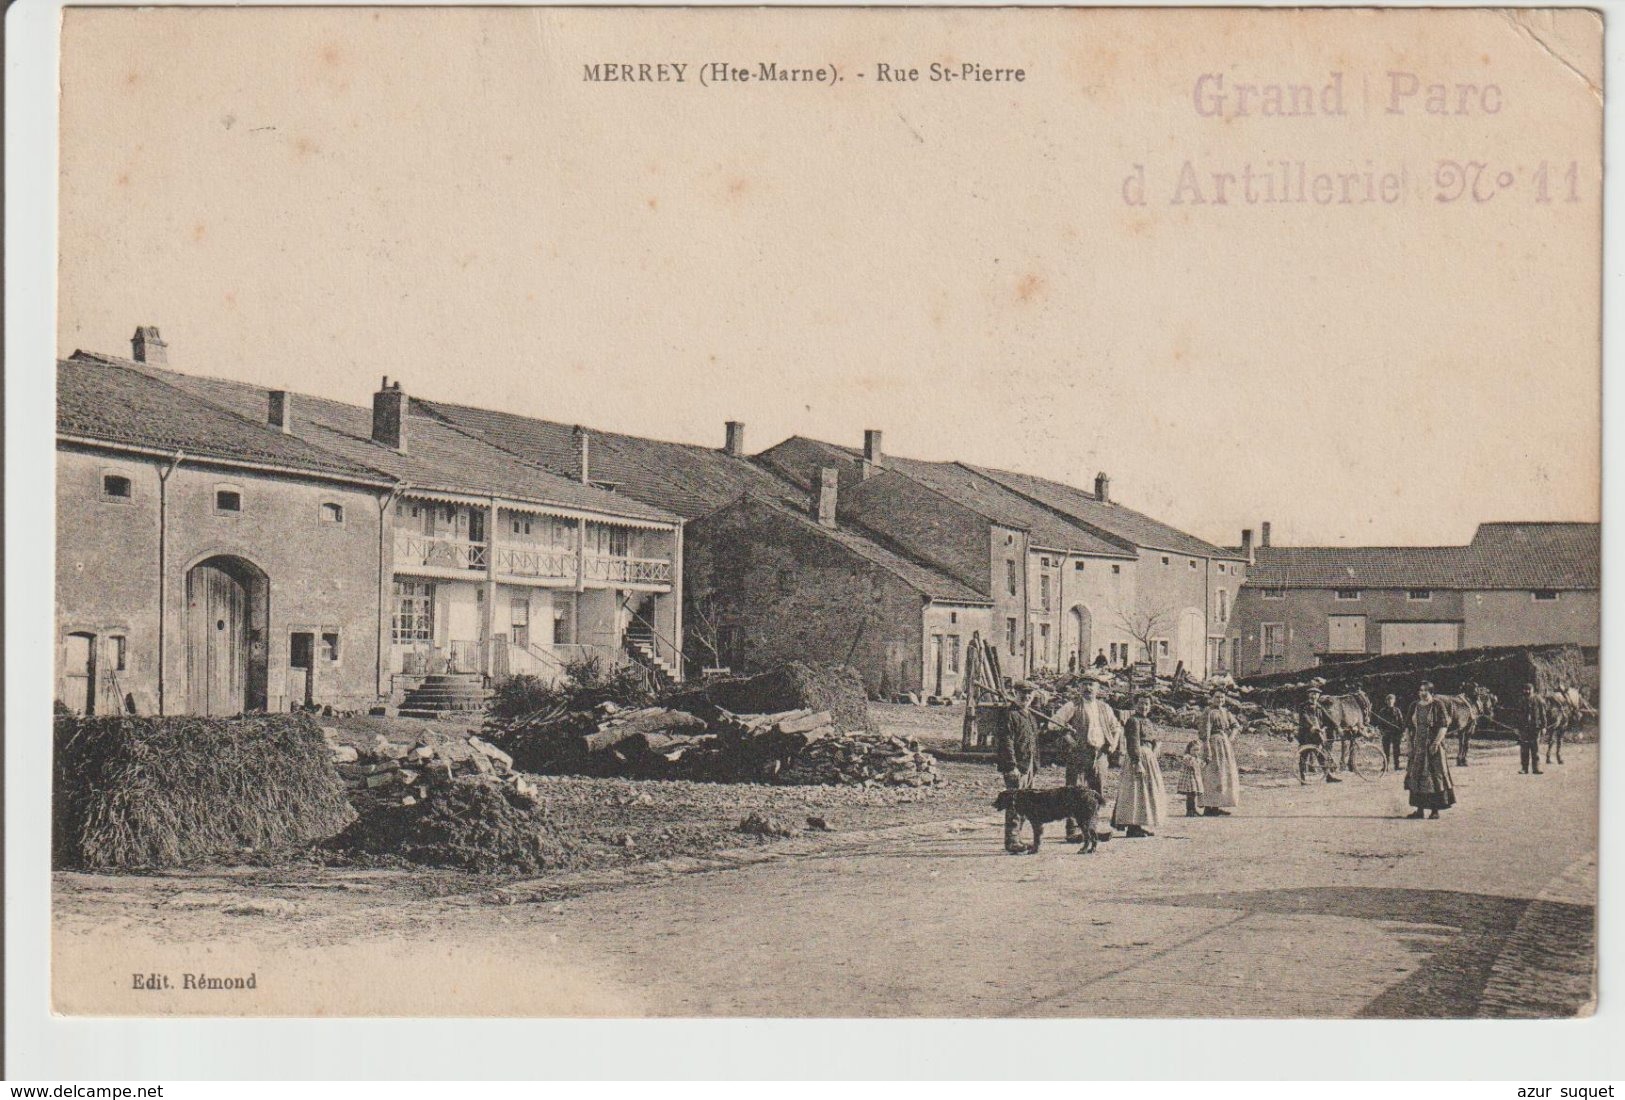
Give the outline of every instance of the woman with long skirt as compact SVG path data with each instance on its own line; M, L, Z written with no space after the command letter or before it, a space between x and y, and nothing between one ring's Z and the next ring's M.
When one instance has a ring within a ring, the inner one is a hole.
M1226 708L1226 696L1216 692L1211 703L1202 716L1201 737L1203 752L1202 792L1200 802L1205 816L1228 816L1230 811L1239 805L1239 771L1234 752L1234 740L1237 724L1235 718Z
M1153 827L1160 828L1166 802L1165 788L1158 761L1155 731L1149 717L1151 700L1149 696L1142 696L1136 701L1134 713L1124 722L1123 733L1124 761L1120 772L1118 793L1112 817L1113 826L1124 828L1127 837L1149 837Z

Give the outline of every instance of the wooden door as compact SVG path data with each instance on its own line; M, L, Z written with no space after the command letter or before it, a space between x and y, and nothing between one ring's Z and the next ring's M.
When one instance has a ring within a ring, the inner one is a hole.
M64 686L64 704L77 713L91 715L95 713L97 671L96 666L96 636L88 633L75 633L68 636L65 641L62 671Z
M246 709L249 632L249 593L243 584L218 566L205 564L195 567L187 576L187 655L189 711L197 715L233 716Z

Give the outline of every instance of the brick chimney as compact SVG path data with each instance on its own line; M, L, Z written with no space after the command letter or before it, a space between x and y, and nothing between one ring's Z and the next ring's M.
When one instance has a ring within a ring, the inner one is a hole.
M864 443L862 465L862 477L866 479L884 469L884 455L882 445L882 431L875 429L867 429L864 433Z
M1110 502L1110 478L1104 471L1097 473L1094 485L1094 495L1096 500L1100 502Z
M1241 533L1241 553L1249 564L1254 564L1255 560L1253 541L1253 529L1243 529Z
M1271 524L1268 520L1261 523L1260 548L1269 548L1271 545Z
M739 458L744 457L744 423L730 420L725 423L725 452L728 456Z
M588 431L583 427L578 425L572 431L578 447L579 459L579 479L582 484L590 484L590 444Z
M166 366L168 362L167 355L167 345L162 339L157 326L141 326L136 329L131 341L132 347L132 358L136 361L159 366Z
M284 433L292 433L292 396L287 390L270 390L268 394L267 423Z
M815 500L814 515L820 525L829 528L836 527L836 519L839 479L839 472L836 467L828 466L821 469L819 483Z
M373 441L405 454L408 448L406 424L408 396L402 389L398 381L391 385L387 376L383 376L380 391L375 393L373 400L372 435Z

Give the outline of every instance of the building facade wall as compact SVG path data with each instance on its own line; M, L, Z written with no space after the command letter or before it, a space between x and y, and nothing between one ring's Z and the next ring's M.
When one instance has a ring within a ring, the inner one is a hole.
M1264 595L1267 590L1247 585L1238 594L1235 626L1239 635L1238 675L1251 675L1316 667L1326 657L1348 659L1361 655L1382 654L1382 623L1463 623L1463 595L1460 591L1431 590L1428 600L1412 600L1404 589L1359 589L1359 599L1339 600L1332 589L1284 589L1280 598ZM1329 618L1333 616L1360 616L1364 618L1364 649L1332 653ZM1264 625L1280 624L1284 637L1280 659L1267 658L1264 651Z
M691 616L690 650L694 649L693 624L704 623L715 631L721 663L738 671L760 669L784 661L849 664L858 670L870 693L921 691L925 648L924 596L894 575L770 506L746 499L690 522L685 533L685 601Z
M1047 658L1040 661L1040 666L1062 672L1090 665L1100 651L1106 654L1109 662L1118 667L1131 659L1131 638L1119 620L1118 608L1134 605L1137 561L1078 554L1059 555L1040 551L1030 554L1035 572L1044 570L1047 557L1051 574L1052 614L1044 615L1042 583L1034 584L1033 613L1035 624L1050 623L1051 644ZM1034 636L1042 643L1043 630L1035 628Z
M965 672L970 640L975 633L984 638L989 636L992 623L991 609L985 606L930 602L923 609L925 650L922 656L922 677L920 689L923 695L962 696L965 685ZM939 683L937 675L939 644L942 672Z
M1135 591L1129 614L1135 629L1129 630L1120 612L1114 614L1126 633L1138 636L1144 625L1155 624L1156 665L1160 673L1171 674L1181 662L1192 675L1202 675L1205 671L1208 625L1206 609L1209 601L1208 580L1209 559L1141 546L1138 551ZM1136 652L1134 660L1146 659Z
M1469 592L1464 599L1465 647L1558 643L1568 643L1591 647L1600 644L1600 591L1559 590L1554 601L1537 601L1529 589Z
M1210 558L1206 563L1208 574L1208 595L1207 618L1209 645L1205 670L1208 675L1235 674L1237 657L1240 652L1240 632L1236 616L1236 601L1246 578L1245 562Z
M183 714L188 708L188 613L187 580L194 568L214 558L241 559L265 575L267 618L249 645L263 648L266 709L285 710L291 703L289 660L293 632L312 634L314 680L310 696L318 704L353 710L374 703L378 697L380 534L379 495L367 489L217 467L180 464L163 485L161 473L169 464L64 448L58 451L58 576L59 667L72 633L97 633L100 670L117 672L119 697L128 696L140 713L159 711L159 586L160 499L164 499L163 710ZM107 473L128 474L132 493L127 501L107 498L102 481ZM106 639L126 626L125 670L115 670ZM240 494L236 511L216 507L220 490ZM59 668L59 691L70 669Z

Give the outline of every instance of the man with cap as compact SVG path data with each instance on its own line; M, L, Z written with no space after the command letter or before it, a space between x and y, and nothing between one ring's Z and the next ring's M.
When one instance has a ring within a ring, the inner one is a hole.
M1011 685L1016 700L1008 709L1000 726L996 744L997 764L1007 791L1030 788L1033 784L1038 764L1038 731L1037 720L1030 706L1034 685L1021 679ZM1020 843L1021 817L1013 807L1006 810L1004 833L1005 850L1011 854L1026 854L1027 848Z
M1411 716L1411 737L1407 770L1404 785L1414 810L1408 817L1438 819L1440 810L1455 805L1454 783L1445 757L1444 745L1450 724L1449 711L1443 702L1433 695L1433 684L1424 680L1419 686L1418 699Z
M1540 764L1540 739L1553 720L1546 702L1537 692L1533 683L1525 683L1522 697L1513 709L1512 720L1520 751L1520 774L1543 774Z
M1336 766L1332 755L1327 751L1329 743L1326 728L1329 723L1321 705L1322 692L1320 686L1324 681L1317 679L1312 682L1298 716L1299 720L1297 738L1300 749L1299 764L1300 782L1307 781L1305 755L1301 751L1302 747L1312 745L1320 748L1325 780L1329 783L1342 782L1333 773Z
M1383 703L1374 708L1373 721L1381 734L1381 745L1385 760L1397 772L1401 765L1401 752L1406 724L1406 720L1394 694L1387 694Z

